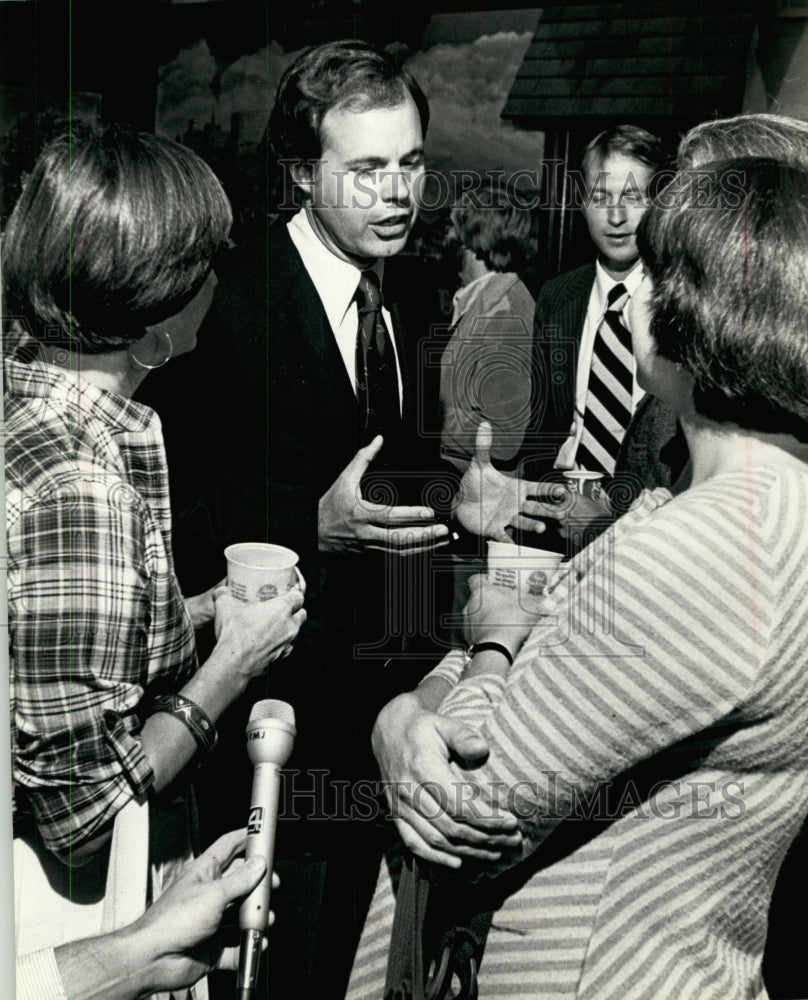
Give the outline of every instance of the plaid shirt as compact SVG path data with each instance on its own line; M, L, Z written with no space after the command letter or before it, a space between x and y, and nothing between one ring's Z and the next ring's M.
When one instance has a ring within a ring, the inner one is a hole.
M145 791L155 779L139 738L141 704L161 692L178 689L196 669L194 634L173 569L167 472L159 418L147 407L82 382L71 371L34 361L26 364L18 357L5 360L6 483L13 768L17 799L32 807L39 832L49 849L64 852L100 832L130 798Z

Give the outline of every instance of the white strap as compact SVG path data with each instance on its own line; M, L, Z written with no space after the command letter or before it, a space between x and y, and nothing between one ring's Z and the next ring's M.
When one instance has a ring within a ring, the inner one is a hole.
M125 926L142 915L146 908L149 867L149 815L148 798L144 795L133 799L119 812L115 820L104 901L101 931L105 933Z

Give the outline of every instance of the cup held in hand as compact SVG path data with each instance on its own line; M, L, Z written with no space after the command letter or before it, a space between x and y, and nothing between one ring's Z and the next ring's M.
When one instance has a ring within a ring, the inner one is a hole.
M298 555L292 550L276 544L256 542L245 542L228 546L224 552L227 563L227 582L229 590L236 599L246 603L255 603L270 600L288 591L299 582L296 570Z
M600 480L604 479L602 473L583 470L571 470L563 472L567 489L571 492L597 500L601 499L604 493Z
M488 541L488 555L487 562L489 582L495 585L518 591L520 602L524 600L535 600L543 596L554 577L563 558L561 553L507 543Z

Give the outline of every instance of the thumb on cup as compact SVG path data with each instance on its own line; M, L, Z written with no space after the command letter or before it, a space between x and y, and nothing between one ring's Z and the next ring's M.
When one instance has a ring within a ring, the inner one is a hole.
M475 452L474 457L475 461L481 465L485 465L490 464L490 453L493 437L492 429L490 423L486 421L482 421L478 426L475 441Z

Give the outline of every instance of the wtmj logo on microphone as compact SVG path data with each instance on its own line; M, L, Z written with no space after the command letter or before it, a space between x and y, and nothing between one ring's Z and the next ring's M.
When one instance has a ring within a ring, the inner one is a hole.
M265 811L263 807L259 806L255 806L251 808L248 821L247 834L252 835L260 834L264 828Z

